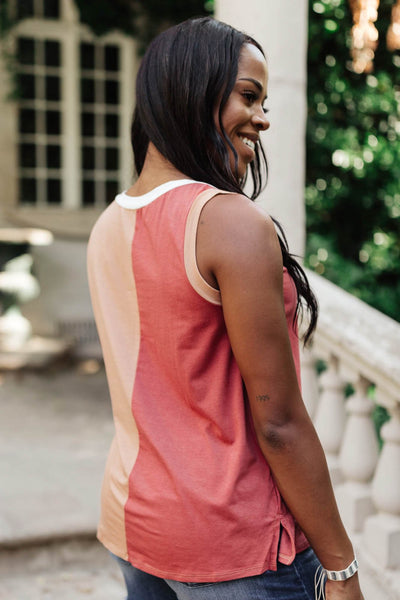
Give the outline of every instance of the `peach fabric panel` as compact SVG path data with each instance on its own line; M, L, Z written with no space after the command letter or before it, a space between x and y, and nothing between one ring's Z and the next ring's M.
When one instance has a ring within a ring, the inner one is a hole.
M88 253L88 271L93 307L107 371L107 376L113 409L116 434L112 443L105 471L101 501L101 516L98 531L98 538L108 549L122 557L127 558L127 554L124 507L129 495L129 477L135 463L139 448L139 439L136 424L131 411L131 399L139 349L139 316L136 289L131 262L131 246L135 228L136 212L123 209L114 202L108 208L99 219L94 228L89 242ZM114 268L118 260L118 269Z
M194 202L188 214L186 226L184 246L184 260L187 277L193 288L201 297L213 304L221 305L221 296L220 291L210 286L201 274L198 268L196 257L196 244L198 224L201 212L207 202L216 195L230 193L215 189L208 189L198 195Z

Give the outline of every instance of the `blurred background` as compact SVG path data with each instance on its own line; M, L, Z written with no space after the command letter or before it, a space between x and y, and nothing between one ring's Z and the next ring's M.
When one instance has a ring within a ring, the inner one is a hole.
M269 162L269 183L259 202L284 225L292 251L302 257L320 301L321 319L312 350L303 351L303 391L324 446L346 522L365 555L366 599L400 598L400 140L400 0L214 0L2 0L0 7L0 553L5 584L0 598L121 598L121 579L94 540L102 471L112 432L108 392L86 279L86 247L92 224L120 190L127 188L135 177L129 139L135 91L135 75L148 42L164 28L193 16L212 15L250 33L266 50L270 72L269 97L271 128L263 139Z

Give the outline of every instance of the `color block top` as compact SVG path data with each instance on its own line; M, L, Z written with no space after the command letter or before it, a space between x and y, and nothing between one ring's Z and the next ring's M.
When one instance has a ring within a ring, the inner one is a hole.
M101 517L97 536L109 550L146 572L164 578L193 582L229 580L259 574L268 569L276 569L277 559L289 565L297 552L306 548L308 543L281 498L251 426L240 373L231 350L223 317L220 294L203 279L197 267L195 252L197 222L205 202L221 191L188 179L168 183L143 196L134 198L123 193L105 210L92 231L88 251L88 268L93 307L104 356L115 422L115 436L111 446L103 482ZM298 341L293 322L296 300L295 284L284 271L284 301L294 359L299 373Z

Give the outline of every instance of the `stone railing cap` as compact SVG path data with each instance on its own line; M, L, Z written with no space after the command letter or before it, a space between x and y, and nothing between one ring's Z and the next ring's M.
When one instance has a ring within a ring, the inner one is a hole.
M318 300L320 309L319 325L316 335L316 343L326 340L332 349L332 353L340 359L344 357L349 358L354 368L373 383L384 382L386 387L400 388L400 324L334 284L313 272L307 270L307 275Z

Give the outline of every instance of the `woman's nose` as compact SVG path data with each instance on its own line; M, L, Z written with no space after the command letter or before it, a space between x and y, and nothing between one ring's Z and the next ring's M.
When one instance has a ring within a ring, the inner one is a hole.
M258 130L263 131L267 130L270 126L270 122L267 117L266 112L265 114L261 108L261 111L254 114L253 117L253 123L257 128Z

